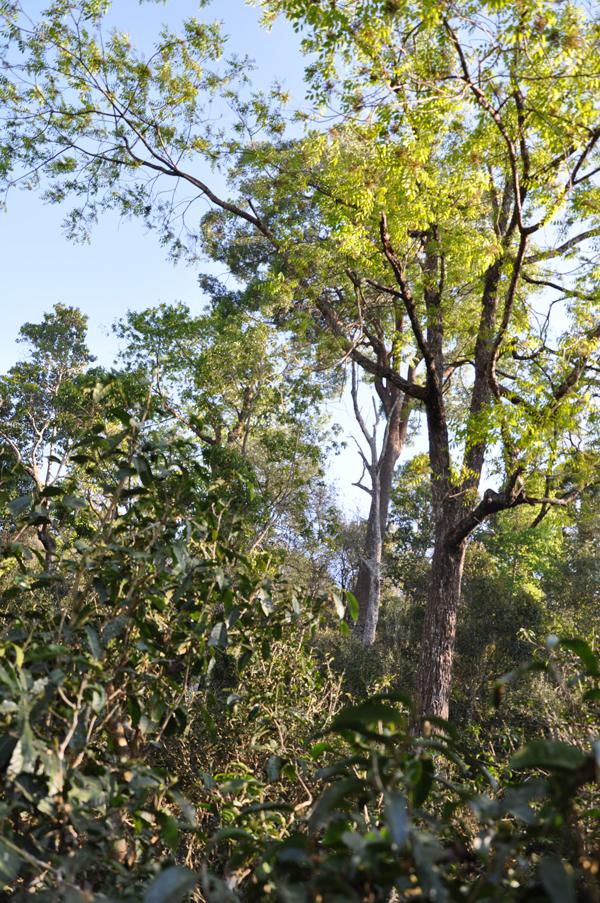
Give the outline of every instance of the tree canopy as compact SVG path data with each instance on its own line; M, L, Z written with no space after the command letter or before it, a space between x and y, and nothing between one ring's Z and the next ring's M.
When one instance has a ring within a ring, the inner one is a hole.
M198 267L205 309L174 302L126 313L114 328L122 349L112 368L95 366L82 312L62 304L20 331L28 353L0 378L0 886L15 899L198 901L597 900L598 670L597 642L599 288L600 20L595 4L533 0L259 0L265 27L281 16L298 32L306 59L307 103L292 116L282 88L258 89L249 62L228 55L225 27L202 16L163 26L152 47L110 26L109 0L59 0L33 16L19 0L0 2L0 182L8 205L17 184L68 208L67 234L87 241L101 215L113 210L149 226L170 256ZM352 518L327 482L328 455L340 437L327 412L341 392L352 401L371 506L365 517ZM360 392L371 394L380 440L361 407ZM419 445L409 460L396 464L416 436Z

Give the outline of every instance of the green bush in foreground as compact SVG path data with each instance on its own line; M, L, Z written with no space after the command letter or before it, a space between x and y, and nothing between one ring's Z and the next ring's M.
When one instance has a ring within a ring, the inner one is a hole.
M425 723L422 737L410 734L410 703L398 694L382 694L344 709L335 717L326 735L310 749L311 759L326 762L315 774L321 788L307 817L293 822L283 841L257 844L252 827L255 812L240 820L239 829L221 831L216 838L231 843L230 867L242 876L248 862L255 862L252 878L227 899L300 901L483 900L593 900L598 864L591 851L597 849L599 816L597 787L600 762L600 742L594 741L587 750L550 738L535 739L515 754L508 763L494 763L490 769L481 756L468 751L450 724L435 720ZM597 657L583 640L551 638L552 655L523 668L562 678L556 659L568 652L580 666L570 682L583 705L597 709L600 673ZM226 899L226 886L213 880L206 897L211 900ZM496 694L500 698L514 673L496 682Z
M9 500L3 512L3 552L0 580L0 884L11 897L81 900L104 894L113 899L139 898L150 884L149 900L167 899L161 889L169 882L158 870L174 863L187 835L195 836L199 816L177 786L178 777L163 766L169 749L184 738L193 720L215 720L215 708L226 711L232 689L254 654L265 655L298 618L298 600L279 584L267 554L244 555L228 487L207 485L206 471L185 439L157 431L146 409L133 415L124 404L121 390L116 385L94 391L104 416L80 442L71 459L74 468L68 479ZM41 527L53 541L52 554L42 549L38 538Z
M312 614L301 615L296 595L279 581L267 555L241 553L237 519L224 488L207 485L206 473L185 441L162 432L125 409L117 388L97 392L107 422L95 424L72 458L78 470L46 490L6 499L0 599L0 881L3 899L167 903L192 895L197 900L363 901L412 900L595 900L594 826L598 816L598 743L539 737L507 761L492 761L445 722L430 720L415 736L409 699L396 693L382 694L341 708L341 691L307 644ZM543 672L555 681L593 731L598 706L600 670L594 650L581 639L554 639L545 657L521 670ZM58 537L52 555L35 545L36 529ZM496 683L498 702L507 683L518 673Z

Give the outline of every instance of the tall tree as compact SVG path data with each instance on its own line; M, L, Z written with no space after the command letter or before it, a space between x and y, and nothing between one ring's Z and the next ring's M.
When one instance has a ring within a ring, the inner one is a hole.
M575 3L557 4L540 0L435 3L380 0L264 0L268 15L282 12L306 32L305 49L314 54L309 73L314 98L342 111L339 123L294 144L263 141L281 131L281 119L265 97L233 101L247 140L214 140L206 126L206 95L232 91L226 77L201 69L200 60L212 65L222 50L215 31L188 21L181 37L166 33L150 61L136 54L122 36L114 35L102 55L94 30L101 14L87 3L66 3L50 8L40 28L18 23L18 4L10 4L8 34L22 56L8 57L3 93L9 110L4 170L21 164L56 180L49 196L58 200L75 191L92 205L76 211L75 224L96 216L99 204L159 221L165 239L179 252L187 237L173 230L174 207L156 203L156 176L191 186L221 211L205 220L205 240L215 254L259 281L281 316L327 331L338 350L424 406L427 423L435 533L430 593L426 613L419 684L421 710L447 716L465 543L480 523L495 512L529 504L543 516L552 506L566 506L589 478L584 444L588 368L599 338L593 243L597 235L598 109L598 25L595 11ZM215 162L236 159L237 203L220 197L196 174L202 158ZM380 334L368 328L373 310L405 366L417 369L410 380L380 354ZM479 496L480 479L492 460L500 484Z
M363 171L347 167L346 185L336 178L336 225L354 258L362 282L369 284L373 255L377 253L408 316L414 351L421 358L421 382L413 386L394 380L408 394L422 401L426 413L436 538L421 655L419 687L422 710L448 716L456 622L466 542L476 527L492 514L522 505L536 506L539 519L553 506L564 506L590 478L585 450L572 438L586 429L588 390L600 332L592 246L597 235L598 109L598 29L593 12L575 4L468 4L347 3L317 4L282 1L264 5L282 11L307 32L305 48L318 56L311 68L315 96L341 106L346 120L332 140L339 160L351 140L363 142ZM485 463L493 452L502 483L477 497ZM339 323L340 303L332 304L328 315L334 329ZM564 274L568 257L574 278ZM463 407L448 403L460 394ZM562 317L552 316L561 301ZM584 228L572 229L584 217Z

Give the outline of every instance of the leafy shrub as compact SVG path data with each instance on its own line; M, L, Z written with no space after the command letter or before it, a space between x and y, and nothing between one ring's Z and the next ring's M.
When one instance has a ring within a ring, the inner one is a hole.
M177 771L164 768L168 746L186 734L190 722L210 721L210 699L216 700L230 673L238 678L257 650L277 641L298 617L298 602L279 586L267 555L245 556L236 545L237 523L185 440L156 431L140 412L129 412L118 388L100 387L106 421L82 438L74 457L83 491L75 496L66 484L12 500L7 508L15 524L4 547L1 584L0 703L0 881L13 898L55 898L58 891L71 901L91 899L95 892L139 899L140 889L154 879L148 899L171 899L158 891L167 881L157 869L170 866L185 847L185 837L199 831L197 813L178 787ZM36 529L53 529L58 519L69 522L61 527L61 540L50 557L34 544ZM190 887L188 878L178 871L170 873L175 886Z
M596 842L598 745L581 741L596 725L600 671L593 649L581 639L552 640L544 657L496 682L498 704L511 681L551 678L553 696L571 709L575 730L540 719L540 735L512 753L510 743L493 750L490 732L474 725L460 734L448 723L431 721L415 736L410 702L385 675L371 672L384 692L360 699L362 674L355 674L352 704L344 709L344 677L312 637L318 606L302 609L297 590L280 580L268 554L243 554L239 520L222 488L212 484L192 445L159 428L143 404L132 414L119 387L97 389L103 415L74 450L73 469L62 482L6 500L0 596L2 631L0 642L0 880L5 898L69 901L140 900L167 903L192 894L203 900L357 901L412 900L592 900ZM51 536L59 525L54 546L36 544L36 533ZM28 484L13 473L6 486Z
M255 831L255 812L240 815L236 831L217 834L217 840L232 844L229 882L210 879L204 884L208 900L357 901L386 901L391 899L450 900L548 900L563 903L590 894L598 870L592 821L598 817L598 793L588 789L598 782L600 741L585 750L564 741L541 738L528 743L505 764L495 762L494 774L481 755L468 748L452 726L438 720L424 724L423 736L414 736L410 729L410 702L398 693L381 694L339 711L321 740L310 749L317 770L312 773L320 789L308 814L291 822L287 836L266 843ZM597 657L581 639L554 643L581 664L571 680L586 705L597 706L600 674ZM556 662L537 660L523 670L556 675ZM499 699L507 683L519 675L508 675L496 684Z

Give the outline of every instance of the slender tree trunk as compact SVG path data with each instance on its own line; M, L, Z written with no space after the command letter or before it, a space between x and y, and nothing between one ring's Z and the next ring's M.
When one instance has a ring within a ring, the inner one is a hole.
M383 544L386 530L390 504L395 466L401 454L404 441L390 435L385 447L382 451L379 473L372 490L371 502L368 516L364 549L356 580L354 593L358 601L359 611L357 630L365 647L371 645L375 638L380 597Z
M410 399L406 396L401 400L397 390L389 389L387 397L385 388L380 383L377 387L384 404L387 421L383 444L379 455L370 468L371 484L370 492L371 500L363 554L356 579L354 593L358 601L359 613L357 624L357 632L364 646L370 646L375 640L381 592L383 550L391 499L395 467L404 447L408 430L408 422L410 414ZM371 445L372 453L375 446L373 435ZM412 378L411 370L408 378Z
M466 540L457 545L449 545L441 536L435 545L433 556L429 589L423 628L420 665L418 679L419 713L448 719L457 615L461 592L463 568L466 548Z
M380 507L381 501L381 492L379 474L373 479L370 519L364 557L362 558L357 583L357 589L361 594L359 601L359 618L358 627L363 645L368 646L372 645L375 639L379 613L379 605L381 585L381 570L383 543L383 536ZM362 583L359 590L358 582L362 573Z

